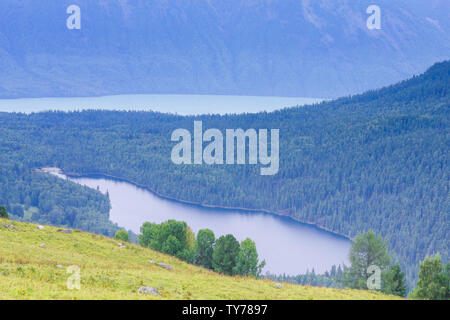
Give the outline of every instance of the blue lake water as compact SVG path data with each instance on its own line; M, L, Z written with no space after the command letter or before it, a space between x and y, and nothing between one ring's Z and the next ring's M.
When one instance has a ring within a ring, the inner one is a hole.
M70 177L69 179L77 183L99 190L104 193L109 192L112 208L110 212L110 219L119 225L136 233L140 233L140 226L146 221L159 223L172 219L187 222L194 232L206 228L213 230L216 237L230 233L234 235L240 242L248 237L255 241L260 258L265 259L267 263L264 272L268 271L278 274L284 273L294 275L314 269L317 274L329 270L333 264L348 264L348 255L351 244L349 240L318 228L297 222L289 218L263 213L251 213L234 210L207 209L196 206L187 205L163 199L146 190L125 182L117 181L103 178L91 177L74 178ZM59 173L51 172L63 178L67 178Z
M146 95L119 95L96 97L44 98L6 99L0 99L0 112L23 112L27 113L53 110L70 111L88 109L115 110L134 110L147 111L149 110L168 113L176 113L182 115L189 115L215 113L222 114L267 111L269 112L286 107L299 106L316 103L324 99L293 97L274 97L250 96L206 95L164 95L148 94Z

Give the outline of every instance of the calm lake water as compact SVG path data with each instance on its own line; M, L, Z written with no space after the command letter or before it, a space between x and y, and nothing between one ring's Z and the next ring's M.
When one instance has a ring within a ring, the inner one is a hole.
M323 99L294 97L273 97L251 96L207 95L156 95L120 95L96 97L50 98L3 99L0 99L0 112L23 112L28 113L52 110L69 111L88 109L113 110L135 110L146 111L150 110L168 113L177 113L181 115L189 115L215 113L219 114L270 111L293 106L311 104L323 101Z
M348 255L351 244L349 240L309 225L302 224L289 218L263 213L248 213L235 210L229 210L209 209L182 204L160 198L145 190L128 183L108 179L87 177L79 178L68 178L77 183L93 188L97 188L104 193L109 192L112 208L110 214L110 219L122 227L140 234L140 226L146 221L159 223L172 219L186 222L196 234L201 229L208 228L214 231L216 237L230 233L240 241L248 237L255 241L260 258L266 259L267 264L263 272L269 271L278 274L284 273L294 275L314 269L318 273L326 272L334 264L348 263ZM66 177L54 171L51 172L64 178Z

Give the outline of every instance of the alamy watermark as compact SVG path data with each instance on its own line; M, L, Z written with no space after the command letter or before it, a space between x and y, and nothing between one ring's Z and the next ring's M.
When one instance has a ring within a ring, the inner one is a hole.
M224 165L222 164L232 165L236 164L241 165L247 164L254 165L258 164L265 166L260 168L260 175L274 175L278 173L279 169L279 129L270 129L270 144L268 143L269 133L269 129L249 129L245 131L242 129L225 129L225 142L223 133L218 129L211 128L203 132L203 126L202 121L194 121L194 128L193 139L190 131L186 129L177 129L172 132L171 141L178 142L173 148L171 154L172 163L179 165L189 165L193 164L198 165ZM224 143L225 145L225 154L224 151Z
M66 21L66 25L69 30L80 30L81 28L81 10L79 6L75 5L71 5L67 8L66 13L70 15L67 19Z
M371 5L367 8L366 13L370 15L366 22L367 28L370 30L380 30L381 28L381 8L377 5Z
M66 285L69 290L80 290L81 288L81 272L80 267L76 266L77 265L74 265L67 267L67 271L66 271L69 276L67 279Z
M66 13L70 15L66 21L66 25L69 30L81 30L81 8L77 5L73 4L66 8ZM367 28L370 30L381 30L381 10L380 6L376 5L371 5L366 9L366 13L370 15L366 22Z
M370 275L367 280L367 288L370 290L380 290L381 288L381 268L376 265L370 265L367 269L367 274L371 274Z

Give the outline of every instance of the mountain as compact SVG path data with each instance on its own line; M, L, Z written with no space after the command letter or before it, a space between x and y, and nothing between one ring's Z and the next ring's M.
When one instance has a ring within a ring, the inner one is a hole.
M304 300L308 299L323 300L327 299L394 300L400 298L371 291L341 290L286 284L280 289L272 281L220 275L197 266L190 265L175 258L134 244L126 244L125 248L121 248L116 240L75 230L69 234L60 232L58 228L46 226L39 230L37 225L13 222L0 218L0 260L1 264L0 283L0 299L109 299L113 300L144 299L186 300L197 299L232 300L260 299L264 300L275 299L283 300L292 299ZM79 270L81 278L81 290L67 290L68 277L75 275L74 270ZM139 294L138 289L144 286L151 287L158 291L159 295ZM169 271L155 263L167 263L175 269ZM76 266L71 273L66 272L70 266ZM155 265L149 262L154 259Z
M39 167L58 167L76 174L96 173L117 177L134 182L164 196L205 205L263 210L291 217L352 238L359 233L372 229L389 241L391 250L405 270L411 289L417 276L419 262L429 255L439 252L446 263L449 257L449 170L448 147L450 143L450 60L434 65L422 75L379 90L306 107L290 108L270 113L227 115L182 116L149 112L89 111L64 113L52 112L32 114L0 113L0 203L14 213L13 208L22 207L25 211L18 209L24 218L45 223L74 226L87 230L112 235L115 229L107 221L107 207L103 198L92 189L92 196L85 190L67 181L57 182L34 171ZM261 176L259 165L175 165L170 158L174 142L170 142L172 132L179 128L193 130L194 121L202 121L203 129L216 128L222 132L230 128L280 129L280 171L274 176Z
M381 30L369 30L365 24L369 15L365 12L374 1L332 0L214 0L188 0L182 1L150 0L112 0L108 1L74 0L47 1L39 0L1 0L0 5L0 97L7 98L57 96L86 96L131 93L162 93L302 96L328 98L346 95L381 87L407 78L424 71L430 64L450 58L450 25L448 17L450 3L445 0L376 0L381 10ZM73 3L81 8L81 30L70 30L66 27L67 9Z

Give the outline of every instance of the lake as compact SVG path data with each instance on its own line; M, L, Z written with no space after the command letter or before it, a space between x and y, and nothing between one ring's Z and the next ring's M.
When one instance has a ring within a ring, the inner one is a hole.
M222 114L267 111L269 112L286 107L299 106L321 102L324 99L295 97L280 97L246 96L210 95L170 95L143 94L139 95L119 95L95 97L41 98L7 99L0 99L0 112L22 112L26 113L52 110L69 111L88 109L111 110L124 110L155 111L167 113L176 113L182 115L190 115L214 113Z
M313 226L300 223L289 218L265 213L249 212L205 208L179 203L161 198L144 189L128 183L109 179L95 177L66 177L53 168L46 171L75 182L99 190L104 193L109 192L111 203L110 219L118 225L136 233L140 233L140 226L146 221L159 223L172 219L186 222L196 234L201 229L207 228L213 230L216 236L232 233L240 242L248 237L255 241L260 258L265 259L267 264L263 271L268 271L272 273L294 275L314 269L316 273L322 273L330 269L333 264L348 264L348 255L351 244L349 240Z

